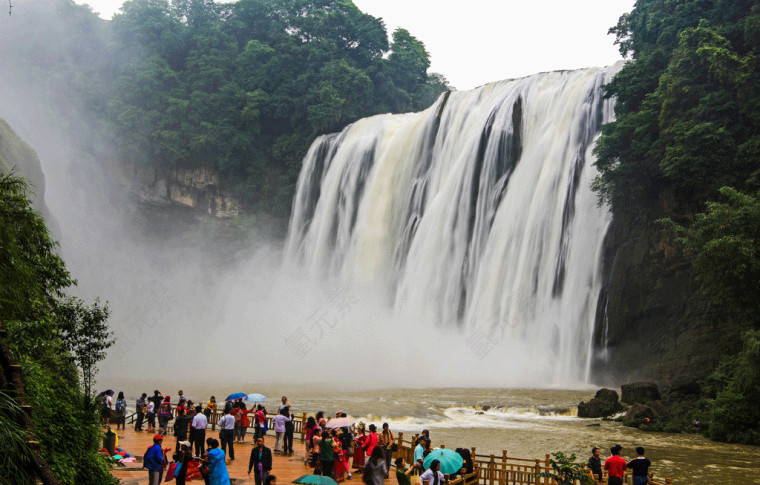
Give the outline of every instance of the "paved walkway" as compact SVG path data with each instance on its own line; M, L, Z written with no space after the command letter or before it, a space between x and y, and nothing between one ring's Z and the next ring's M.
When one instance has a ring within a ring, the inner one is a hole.
M276 475L279 484L285 485L302 475L311 473L312 469L303 464L304 456L304 443L298 440L294 440L294 454L288 457L273 452L273 465L272 474ZM252 448L252 434L249 433L245 444L235 444L236 461L228 461L228 469L233 484L253 484L254 480L247 475L249 459ZM133 456L142 456L147 448L151 445L154 433L138 432L128 426L126 430L115 431L119 438L119 447ZM123 485L139 485L148 484L148 471L143 468L141 463L133 463L127 468L114 468L112 474L120 479ZM176 442L173 435L167 435L164 441L164 448L171 446L173 451ZM265 446L273 449L275 439L271 431L265 438ZM361 484L361 474L355 475L353 479L343 483L350 483ZM218 439L218 431L212 431L208 429L206 437L213 437ZM204 484L202 479L196 479L192 483Z

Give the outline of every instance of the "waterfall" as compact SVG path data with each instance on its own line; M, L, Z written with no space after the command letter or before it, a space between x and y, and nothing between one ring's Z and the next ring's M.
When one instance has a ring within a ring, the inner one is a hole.
M590 185L596 173L592 150L602 124L612 120L612 102L603 98L603 87L622 65L609 67L547 73L490 84L471 91L445 93L425 112L397 115L379 115L357 121L338 134L321 136L314 142L304 160L298 183L285 251L286 260L314 277L337 278L344 286L369 288L383 297L392 315L413 325L428 325L448 334L460 335L465 351L481 353L495 349L505 356L517 354L540 363L549 383L588 383L596 309L601 287L601 258L603 241L611 216L607 207L599 207ZM519 372L513 358L503 372Z

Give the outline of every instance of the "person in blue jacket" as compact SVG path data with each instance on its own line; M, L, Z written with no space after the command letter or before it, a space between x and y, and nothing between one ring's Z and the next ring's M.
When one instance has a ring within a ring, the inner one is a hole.
M165 460L163 450L161 446L164 438L160 435L156 434L153 439L154 444L149 448L144 457L144 467L149 470L149 485L158 485L162 482L162 477Z

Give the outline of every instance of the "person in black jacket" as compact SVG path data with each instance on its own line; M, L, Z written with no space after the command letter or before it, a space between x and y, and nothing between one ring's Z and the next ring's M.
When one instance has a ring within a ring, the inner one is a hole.
M251 471L255 468L255 473L254 477L256 485L262 485L262 483L270 473L272 466L272 453L270 449L264 446L264 437L259 437L256 441L257 446L252 451L250 456L248 474L250 477Z
M589 458L587 466L592 472L595 480L599 483L601 483L602 475L602 463L600 457L600 449L595 446L592 450L592 456Z
M178 413L173 426L174 432L176 439L176 446L175 451L179 453L180 447L180 442L186 441L188 436L188 431L189 425L192 420L193 416L186 414L184 408L178 408L176 413Z

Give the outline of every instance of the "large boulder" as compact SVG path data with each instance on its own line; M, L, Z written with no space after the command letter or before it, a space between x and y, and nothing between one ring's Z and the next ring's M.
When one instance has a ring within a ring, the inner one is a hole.
M661 401L651 401L646 404L634 403L627 411L622 420L625 425L638 427L639 425L666 418L669 416L668 410Z
M598 390L594 398L587 402L581 402L578 406L578 416L584 418L594 418L607 417L619 412L624 409L618 400L618 395L616 391L603 388Z
M637 382L630 384L625 384L621 386L622 395L621 400L623 403L630 404L645 404L651 401L657 401L661 399L658 387L654 382Z

